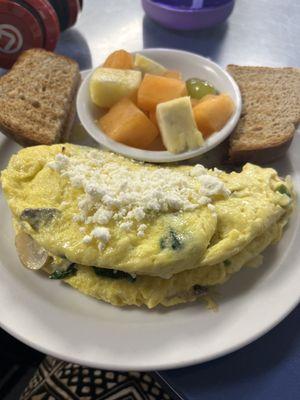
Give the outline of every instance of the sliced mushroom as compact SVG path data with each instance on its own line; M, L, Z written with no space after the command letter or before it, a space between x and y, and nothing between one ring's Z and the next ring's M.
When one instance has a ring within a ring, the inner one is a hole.
M24 209L20 216L21 221L24 221L28 223L34 230L38 231L42 225L48 225L54 218L60 214L60 210L53 208L26 208L28 209Z
M51 262L52 258L48 254L45 249L42 248L31 236L24 232L18 232L15 238L15 243L19 258L22 264L27 268L33 270L38 270L44 267Z

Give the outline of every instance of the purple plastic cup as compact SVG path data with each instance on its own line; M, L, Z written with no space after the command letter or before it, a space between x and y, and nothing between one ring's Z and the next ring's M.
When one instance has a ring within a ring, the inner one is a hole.
M157 1L149 0L142 0L142 4L145 12L148 16L163 26L169 28L179 30L194 30L207 28L218 24L226 20L231 13L234 7L235 0L220 1L220 5L210 7L206 6L201 8L176 7L170 2L165 2L171 4L166 4L162 1L161 3Z

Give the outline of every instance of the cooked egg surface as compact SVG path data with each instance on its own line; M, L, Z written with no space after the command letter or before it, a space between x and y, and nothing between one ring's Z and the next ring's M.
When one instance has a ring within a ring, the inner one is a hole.
M280 184L291 190L290 183L280 180L274 169L266 169L247 164L241 173L227 173L219 171L209 171L199 165L192 167L163 167L135 162L117 155L99 150L67 144L68 145L38 146L24 149L12 158L7 169L1 175L3 189L14 217L26 232L50 253L83 266L95 266L123 271L133 274L167 278L186 270L198 271L200 267L212 267L217 271L217 265L240 253L257 237L262 235L278 222L292 207L291 197L276 190ZM80 279L81 271L76 278Z
M238 254L226 260L222 263L210 266L205 266L179 273L168 279L164 279L157 277L137 276L136 281L130 281L126 279L115 279L97 276L92 268L77 266L78 270L76 275L64 280L70 285L85 294L112 304L116 306L134 305L137 306L146 305L149 309L159 305L168 306L172 306L177 304L195 301L203 296L200 289L215 285L220 285L227 281L231 275L237 272L246 264L253 260L269 245L280 238L283 226L287 223L287 218L285 217L275 224L271 225L268 230L256 238L250 243Z
M281 194L277 189L283 182L289 193L292 193L292 188L290 180L282 181L278 176L275 170L268 168L263 168L250 164L246 164L241 173L233 172L229 174L222 172L218 173L219 178L224 182L226 186L231 192L230 196L227 200L221 199L215 202L216 211L218 219L216 232L205 255L201 260L200 265L214 265L238 253L249 243L256 237L267 230L283 216L291 213L293 206L292 198Z

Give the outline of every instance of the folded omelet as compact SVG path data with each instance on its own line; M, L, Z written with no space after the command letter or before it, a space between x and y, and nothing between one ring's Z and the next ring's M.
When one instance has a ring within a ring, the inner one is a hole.
M173 180L169 182L172 167L167 170L135 162L108 152L66 144L68 145L40 146L24 149L11 159L8 167L2 174L2 186L14 218L22 223L23 229L52 254L65 257L71 262L108 268L113 268L127 272L166 277L187 268L184 262L189 259L188 268L196 267L199 259L203 256L215 231L217 219L215 214L207 207L197 207L197 203L188 201L185 211L181 208L177 209L175 190L165 199L163 184L183 185L184 190L194 195L199 189L199 183L191 176L188 186L183 181L188 177L184 174L174 172ZM186 197L182 196L178 201L184 201Z
M293 207L293 192L290 180L281 180L273 169L247 164L240 173L227 173L216 169L208 170L201 166L159 166L141 163L108 152L67 144L66 145L40 146L24 149L12 158L7 168L1 175L3 190L11 210L17 235L16 245L22 262L33 269L43 268L52 279L62 279L81 292L116 305L146 305L151 308L160 304L168 306L207 297L207 288L224 283L229 277L245 265L260 260L262 251L273 242L279 239ZM34 249L35 257L31 255L28 248ZM35 267L37 256L42 262Z

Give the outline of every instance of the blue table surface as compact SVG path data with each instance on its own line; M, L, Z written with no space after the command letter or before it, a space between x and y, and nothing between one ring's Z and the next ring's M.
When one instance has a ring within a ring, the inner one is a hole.
M274 329L253 343L240 350L216 360L192 367L174 370L162 371L157 373L165 385L169 386L175 398L193 400L229 400L233 399L246 400L293 400L300 399L300 305L291 314Z
M300 0L237 0L234 11L227 22L214 28L196 32L179 32L163 28L144 15L140 0L85 0L83 12L75 28L68 30L61 35L56 51L74 58L78 61L82 70L99 64L102 59L114 49L125 48L131 52L146 47L169 47L192 51L210 58L223 66L232 63L244 65L300 66ZM300 400L300 307L270 332L250 345L232 354L198 366L176 370L159 372L159 376L182 398L189 400L229 400L233 399L246 400Z

